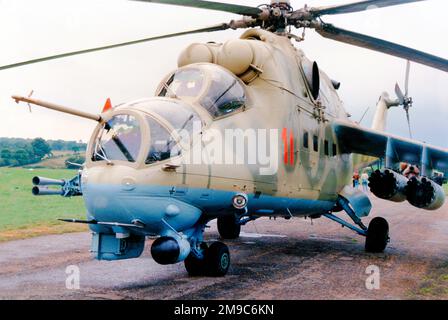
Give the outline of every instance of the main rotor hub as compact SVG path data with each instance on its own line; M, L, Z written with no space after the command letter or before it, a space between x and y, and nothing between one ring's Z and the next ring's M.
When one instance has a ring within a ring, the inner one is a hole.
M291 12L293 11L293 7L291 5L289 0L271 0L271 4L267 6L271 12L272 15L277 18L282 16L287 12Z
M254 22L255 25L272 32L279 32L283 33L286 28L296 24L296 19L291 20L291 18L296 18L292 16L294 11L289 0L271 0L270 4L260 6L260 9L263 11Z
M271 6L285 7L290 8L291 6L290 1L288 0L271 0Z

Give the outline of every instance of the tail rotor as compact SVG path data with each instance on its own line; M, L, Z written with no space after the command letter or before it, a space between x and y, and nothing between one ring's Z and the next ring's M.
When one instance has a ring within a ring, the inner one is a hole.
M412 130L411 126L410 111L413 105L413 98L409 96L409 86L410 70L411 64L409 60L408 59L407 64L405 78L405 93L403 93L403 92L398 83L397 83L395 87L395 91L399 101L399 105L403 107L406 113L407 121L409 130L409 134L411 139L413 138Z

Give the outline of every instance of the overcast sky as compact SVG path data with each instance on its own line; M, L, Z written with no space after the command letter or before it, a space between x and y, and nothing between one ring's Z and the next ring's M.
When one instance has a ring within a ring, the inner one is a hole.
M226 31L164 40L28 66L0 72L0 109L1 115L0 136L76 140L88 140L95 123L35 107L30 115L27 106L14 104L9 97L13 94L25 95L34 90L34 97L96 113L100 112L108 96L117 104L153 95L158 83L167 73L176 68L177 57L180 51L192 42L223 41L240 36L243 31ZM235 15L218 12L121 0L0 0L0 65L76 50L216 24L239 17ZM307 30L306 42L295 44L332 77L343 83L339 92L349 113L358 121L369 105L371 110L362 124L370 126L377 100L382 91L393 93L395 82L404 83L405 64L404 60L324 39L312 30ZM446 22L447 0L429 0L422 2L346 15L327 16L322 19L343 28L389 40L443 57L448 59L448 26ZM412 63L410 91L415 101L411 116L415 138L448 148L448 73ZM388 131L408 137L404 110L395 109L391 113ZM315 6L345 3L351 0L337 1L293 0L292 4L296 9L304 5ZM246 0L242 1L222 1L256 6L267 1Z

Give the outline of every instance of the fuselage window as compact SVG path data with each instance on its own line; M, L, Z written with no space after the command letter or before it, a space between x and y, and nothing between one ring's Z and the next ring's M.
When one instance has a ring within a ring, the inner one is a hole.
M326 156L329 156L329 142L330 141L326 140L324 142L324 152Z
M320 151L319 150L319 140L318 136L313 136L313 150L316 152Z
M306 149L310 148L309 147L309 133L307 132L305 132L303 136L303 147Z
M105 123L99 133L94 149L94 153L92 159L93 162L104 161L125 161L135 163L141 148L141 140L142 142L140 123L133 115L117 115Z
M145 162L147 164L152 164L158 162L167 160L173 157L179 156L181 155L181 151L179 146L167 129L166 129L160 124L151 117L146 117L150 130L150 137L151 139L149 152Z

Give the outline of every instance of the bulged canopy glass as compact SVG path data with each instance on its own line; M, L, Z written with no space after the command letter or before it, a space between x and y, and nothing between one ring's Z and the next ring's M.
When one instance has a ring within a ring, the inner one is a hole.
M244 86L232 73L221 67L211 64L198 64L196 65L180 69L170 76L166 82L162 83L159 96L175 98L192 98L208 111L213 118L219 118L231 114L244 108L247 101Z

